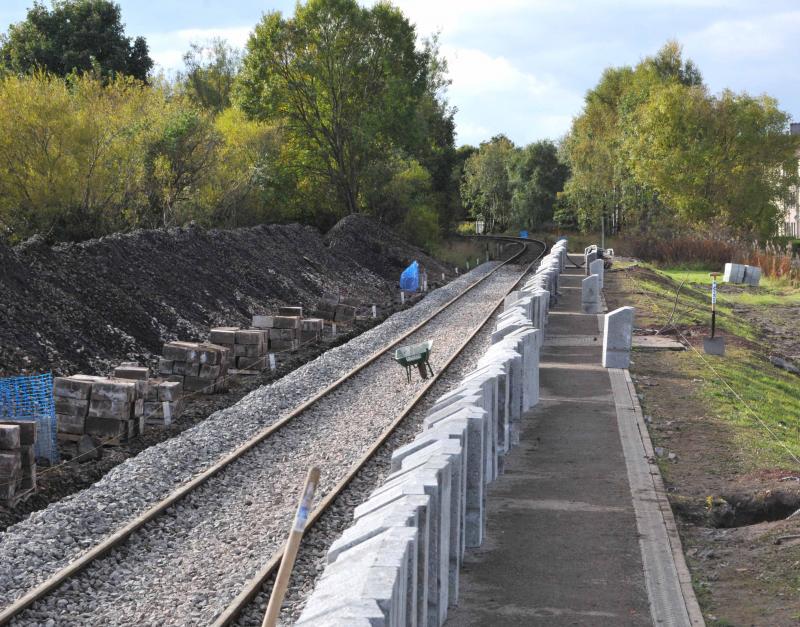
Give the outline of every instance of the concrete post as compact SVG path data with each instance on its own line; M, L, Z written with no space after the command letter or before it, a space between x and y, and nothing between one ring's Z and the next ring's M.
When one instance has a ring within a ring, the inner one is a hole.
M603 338L603 344L602 365L607 368L628 368L630 363L630 353L632 345L632 338L634 311L634 307L626 306L615 310L605 315Z
M600 259L597 259L590 264L590 275L597 275L599 283L599 288L603 290L604 284L604 260Z
M588 314L596 314L601 312L600 301L599 280L597 275L591 275L582 280L582 292L581 305L583 313Z

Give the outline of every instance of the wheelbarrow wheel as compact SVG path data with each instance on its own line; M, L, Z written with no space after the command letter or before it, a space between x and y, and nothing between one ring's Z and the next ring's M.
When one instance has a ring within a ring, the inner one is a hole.
M418 362L417 367L422 379L425 380L428 378L428 372L426 368L426 362Z

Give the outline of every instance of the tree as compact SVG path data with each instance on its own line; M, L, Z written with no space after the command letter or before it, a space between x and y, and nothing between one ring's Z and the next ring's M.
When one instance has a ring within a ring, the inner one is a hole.
M193 43L183 58L186 69L178 78L185 88L187 94L193 102L204 108L217 113L230 106L234 82L240 69L242 56L240 51L234 48L222 39L216 38L204 45Z
M508 167L515 150L513 143L503 135L499 135L481 144L477 153L473 154L466 162L461 187L461 196L472 217L477 218L481 215L486 223L487 232L503 231L510 225L512 192Z
M516 225L530 229L535 229L553 220L553 213L558 193L562 191L569 174L569 168L559 160L557 147L551 142L546 140L533 143L518 150L511 160L509 179L513 191L511 200L512 218Z
M789 116L778 109L776 101L766 96L757 98L725 91L718 97L709 96L704 87L673 84L655 93L633 118L634 129L628 136L626 145L634 174L658 192L661 199L688 224L706 223L715 219L739 232L768 236L774 234L779 214L777 200L785 196L795 179L782 173L797 172L793 165L797 148L796 137L788 133Z
M293 18L285 19L277 12L266 14L248 42L239 85L239 103L248 114L263 120L283 122L290 140L299 147L300 165L309 175L324 178L337 193L343 210L350 213L360 210L362 177L368 165L383 156L392 145L403 145L404 135L413 124L420 99L426 92L427 60L423 51L417 51L415 29L398 9L381 2L370 8L362 8L353 0L310 0L304 5L297 4Z
M144 81L153 66L145 39L139 36L133 41L125 35L119 5L108 0L54 0L50 10L37 0L28 11L25 21L10 25L8 33L0 41L0 57L7 68L16 73L30 73L36 70L44 70L64 77L75 71L98 71L105 79L121 73Z

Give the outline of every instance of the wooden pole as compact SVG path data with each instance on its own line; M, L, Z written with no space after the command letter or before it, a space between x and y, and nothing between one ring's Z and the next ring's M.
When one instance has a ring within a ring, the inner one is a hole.
M320 476L320 469L314 466L309 469L292 528L289 534L263 622L261 627L275 627L286 592L291 574L306 524Z

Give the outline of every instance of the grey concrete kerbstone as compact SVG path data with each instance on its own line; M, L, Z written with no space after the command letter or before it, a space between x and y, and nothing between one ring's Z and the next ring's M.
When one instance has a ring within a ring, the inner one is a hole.
M604 285L604 259L596 259L595 261L591 262L589 270L591 275L597 275L600 289L603 289Z
M599 281L597 275L591 275L582 280L581 308L583 313L588 314L598 314L601 310Z
M484 465L485 429L484 424L488 417L486 411L481 408L470 406L455 409L448 414L437 416L435 421L429 421L430 416L424 420L424 425L430 429L443 422L451 420L463 419L467 421L468 427L466 455L467 455L466 494L464 524L465 547L473 548L482 545L485 526L485 494Z
M607 368L628 368L630 363L630 353L632 345L633 322L635 309L629 305L615 310L605 315L603 342L602 365Z

